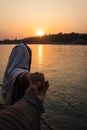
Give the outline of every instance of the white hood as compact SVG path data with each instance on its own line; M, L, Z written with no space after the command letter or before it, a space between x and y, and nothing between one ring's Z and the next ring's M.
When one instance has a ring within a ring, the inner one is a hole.
M5 71L4 77L3 80L2 93L7 93L9 90L9 86L10 88L12 87L14 83L16 78L20 73L27 72L29 71L29 63L31 58L27 47L25 44L21 43L21 44L16 45L12 50L11 54L10 54L6 70Z

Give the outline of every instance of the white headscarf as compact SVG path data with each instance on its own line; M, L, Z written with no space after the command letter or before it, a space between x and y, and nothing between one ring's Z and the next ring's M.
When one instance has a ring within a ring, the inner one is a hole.
M30 71L29 70L29 62L31 57L30 56L27 46L25 44L21 43L21 44L16 45L12 50L11 54L10 54L6 70L5 71L3 81L2 92L3 96L6 95L6 97L4 97L7 103L10 99L11 100L13 88L14 83L18 75L22 73Z

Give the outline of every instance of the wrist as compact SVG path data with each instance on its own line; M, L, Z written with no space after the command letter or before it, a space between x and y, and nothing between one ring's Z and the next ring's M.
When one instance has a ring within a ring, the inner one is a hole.
M27 103L27 104L31 105L36 109L39 114L40 115L42 115L40 114L44 112L44 108L43 105L34 94L26 94L23 98Z

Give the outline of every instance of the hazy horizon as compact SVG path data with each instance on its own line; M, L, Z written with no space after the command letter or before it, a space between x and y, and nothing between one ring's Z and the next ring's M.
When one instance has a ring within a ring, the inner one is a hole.
M14 0L8 0L10 1L4 0L0 0L0 40L9 39L20 39L28 37L46 34L56 34L61 32L64 33L69 33L73 32L78 33L87 33L87 0L45 0Z

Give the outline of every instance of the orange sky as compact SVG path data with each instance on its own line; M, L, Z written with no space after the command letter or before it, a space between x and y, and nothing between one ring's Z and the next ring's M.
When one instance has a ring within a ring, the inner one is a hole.
M39 29L44 31L44 33L49 34L57 33L61 32L65 33L76 32L83 33L87 33L87 0L0 0L0 39L13 39L17 38L18 39L32 36L36 36Z

